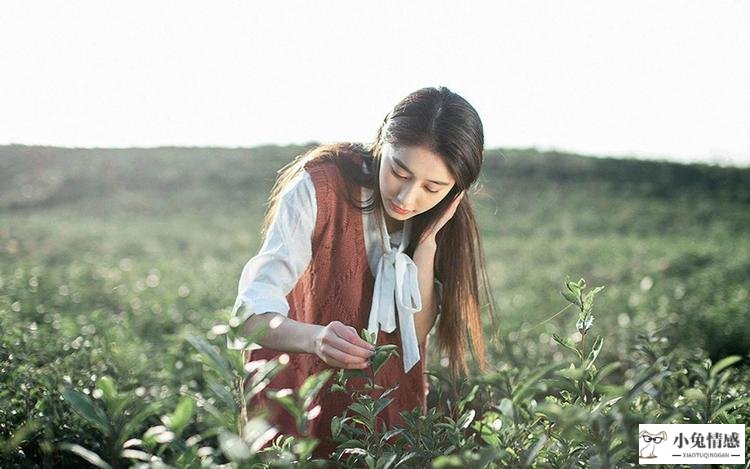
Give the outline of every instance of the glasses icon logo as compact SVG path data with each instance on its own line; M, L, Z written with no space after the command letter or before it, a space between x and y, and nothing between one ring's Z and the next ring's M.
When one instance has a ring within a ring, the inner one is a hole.
M644 430L639 435L639 439L643 440L644 444L640 444L639 456L642 458L656 458L655 451L656 446L664 441L667 437L666 432L663 431L655 434L650 433Z

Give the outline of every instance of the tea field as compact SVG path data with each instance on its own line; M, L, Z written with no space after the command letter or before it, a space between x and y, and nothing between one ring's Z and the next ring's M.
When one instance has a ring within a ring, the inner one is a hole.
M432 338L428 365L431 382L428 416L412 415L407 426L381 434L372 427L388 396L357 395L360 405L332 423L340 447L327 461L312 458L313 438L287 439L262 452L259 446L277 436L260 415L242 415L238 409L252 393L269 392L295 414L301 426L317 412L307 406L317 392L332 392L321 375L291 394L275 394L263 385L284 363L270 362L253 369L243 368L239 352L225 345L239 330L229 317L242 267L260 248L259 230L275 171L311 145L235 148L72 149L13 145L0 147L0 467L218 467L634 467L638 461L638 423L750 423L750 169L591 157L531 150L488 150L481 182L469 197L478 212L497 314L495 323L486 318L490 372L452 380ZM246 376L255 384L250 390L239 385ZM348 373L335 378L345 390Z

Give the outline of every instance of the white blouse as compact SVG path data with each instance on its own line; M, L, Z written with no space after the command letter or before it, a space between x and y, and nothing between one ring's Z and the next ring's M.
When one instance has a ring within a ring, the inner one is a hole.
M276 213L268 229L264 242L257 255L250 259L244 267L239 281L237 297L232 312L233 317L243 305L242 322L255 313L274 312L287 316L289 307L286 297L296 284L311 262L312 253L311 242L317 215L317 204L314 184L308 172L304 170L291 181L280 195ZM412 220L405 220L403 230L388 234L384 220L379 231L373 212L369 213L362 212L363 231L369 265L375 281L372 304L367 329L376 334L381 327L385 332L393 332L396 327L395 316L398 311L401 340L403 347L404 369L407 373L420 358L413 315L421 310L422 306L418 283L417 267L410 257L403 252L408 245ZM442 284L435 278L435 286L438 306L442 297ZM364 202L371 198L372 190L362 187L360 199Z

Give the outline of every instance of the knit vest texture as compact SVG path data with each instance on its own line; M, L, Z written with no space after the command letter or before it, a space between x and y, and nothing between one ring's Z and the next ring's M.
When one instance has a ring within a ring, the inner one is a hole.
M314 184L318 210L312 240L312 259L306 270L286 298L290 306L288 317L297 321L325 326L333 320L355 328L358 332L367 327L369 318L375 281L368 262L361 212L345 199L346 183L333 161L312 161L304 165ZM396 344L400 356L392 356L374 378L375 383L386 388L398 383L399 388L388 396L394 400L377 417L378 429L404 424L399 412L417 409L425 415L428 380L425 374L426 344L420 345L420 361L406 374L403 368L403 351L398 327L393 333L378 332L377 345ZM312 454L320 458L327 458L337 445L332 440L330 428L332 417L342 415L352 401L347 392L330 392L332 377L321 390L310 408L321 405L320 414L308 424L309 435L321 441ZM271 379L267 389L289 388L296 391L309 376L327 369L337 372L339 368L329 366L314 354L288 353L289 361L282 371ZM268 412L267 418L282 434L299 436L293 416L261 392L248 403L249 413L261 408ZM246 361L276 358L283 353L264 348L246 353ZM351 159L361 165L362 159L356 152L346 151L338 156ZM350 387L361 389L367 382L362 378L348 380ZM382 391L372 391L371 395L377 398Z

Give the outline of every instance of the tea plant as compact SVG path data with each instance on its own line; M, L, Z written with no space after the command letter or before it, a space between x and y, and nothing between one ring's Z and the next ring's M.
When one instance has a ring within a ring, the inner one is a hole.
M572 358L536 367L506 368L480 376L455 377L440 369L428 372L438 404L422 414L419 408L401 410L402 425L385 427L379 416L394 400L390 397L399 384L386 388L375 383L375 377L389 359L399 355L395 345L378 345L368 370L328 370L311 376L297 389L268 389L271 378L281 371L289 359L283 353L277 360L245 362L244 348L265 334L264 329L243 338L237 317L213 327L206 336L186 335L203 372L199 387L203 392L187 389L172 408L164 402L147 403L131 391L119 391L110 376L99 377L91 396L70 388L63 390L64 399L102 441L97 452L76 442L65 442L58 446L97 467L256 467L356 467L379 468L414 467L595 467L606 468L627 466L636 462L638 423L745 423L750 416L750 393L747 376L734 372L742 357L732 355L714 363L698 350L692 357L669 349L664 338L651 334L637 336L632 363L621 360L602 365L597 363L606 342L602 334L586 344L594 323L594 299L603 286L587 291L585 280L566 281L562 296L576 309L574 335L553 334L554 341ZM319 440L306 433L309 421L319 415L319 409L310 408L319 392L346 393L351 402L344 414L331 419L331 433L338 446L329 461L312 457ZM261 392L293 416L300 437L281 435L266 419L262 409L253 409L247 404ZM18 438L34 432L34 422L10 439L0 441L2 451L18 446ZM625 382L612 383L616 370L629 377ZM363 330L362 338L375 345L375 335Z

